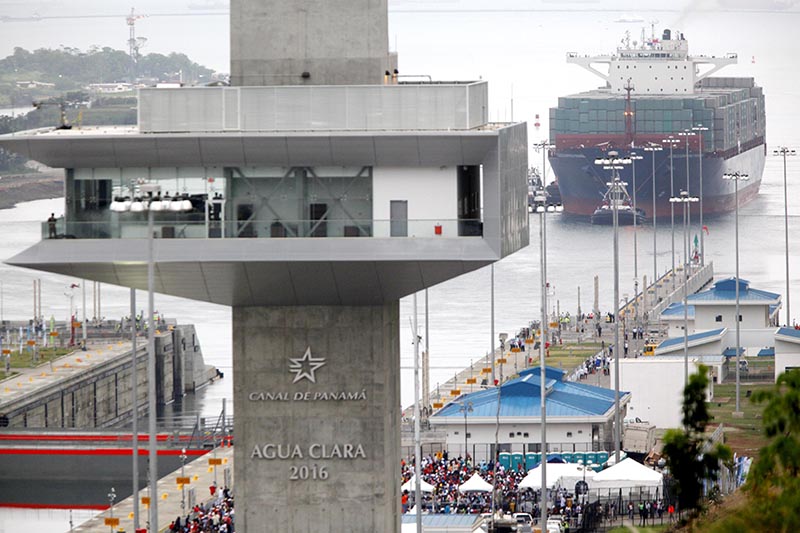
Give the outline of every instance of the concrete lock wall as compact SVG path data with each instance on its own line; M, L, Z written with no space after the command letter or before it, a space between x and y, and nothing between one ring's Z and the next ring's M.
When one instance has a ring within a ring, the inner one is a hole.
M79 374L33 392L15 401L3 406L1 414L8 416L10 428L85 428L108 427L128 419L131 414L131 358L129 352L122 356L87 370ZM137 375L140 410L146 409L147 381L146 367L147 363L146 345L140 344L137 351ZM165 367L171 370L165 377L172 381L171 364Z
M399 350L399 302L377 306L234 307L233 312L233 342L235 422L235 472L238 493L245 495L243 507L237 508L237 527L244 531L269 529L289 533L325 531L346 531L356 533L399 532L399 447L400 443Z

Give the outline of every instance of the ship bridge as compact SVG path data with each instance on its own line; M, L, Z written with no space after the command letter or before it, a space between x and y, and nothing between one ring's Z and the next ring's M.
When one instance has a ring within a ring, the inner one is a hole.
M737 63L738 59L737 54L728 54L719 57L711 56L689 56L688 51L688 42L681 33L674 32L678 38L674 40L671 30L664 30L662 39L646 39L641 43L631 42L629 38L623 39L623 46L618 48L616 54L591 56L567 53L567 62L578 65L607 81L610 92L624 94L627 87L632 87L637 94L648 95L686 95L693 94L699 81L708 77L728 65ZM606 73L595 67L599 64L607 65ZM701 70L701 64L710 67Z

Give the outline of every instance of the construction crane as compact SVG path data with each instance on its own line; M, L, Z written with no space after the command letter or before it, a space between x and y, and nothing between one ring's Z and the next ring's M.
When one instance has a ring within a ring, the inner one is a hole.
M137 38L136 36L135 27L136 21L145 17L148 15L140 15L135 13L135 8L132 7L130 12L126 17L126 22L129 27L129 38L128 42L129 48L129 54L132 62L131 69L131 82L135 82L136 74L136 68L139 58L139 51L146 41L146 38Z
M62 99L57 100L32 102L32 106L37 109L41 109L47 106L58 106L60 113L60 125L55 129L64 130L72 129L72 125L68 122L66 114L66 107L67 103Z

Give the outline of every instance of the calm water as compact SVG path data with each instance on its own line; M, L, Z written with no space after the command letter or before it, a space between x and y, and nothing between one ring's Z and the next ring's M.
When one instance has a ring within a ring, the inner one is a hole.
M546 137L548 108L556 104L558 96L596 87L601 81L564 60L566 52L604 53L613 51L626 29L638 40L640 26L614 23L620 12L495 12L393 13L390 18L390 46L399 50L401 74L431 74L438 79L490 79L492 120L512 118L530 122L529 140L536 141ZM768 143L799 148L800 84L789 55L782 52L795 34L799 14L701 14L689 10L653 13L635 9L644 19L659 18L658 27L680 25L694 54L739 53L740 64L723 70L720 75L754 76L767 95ZM489 271L488 267L435 287L429 291L432 387L490 349L489 298ZM549 280L561 308L576 312L580 286L583 310L591 309L594 274L600 275L600 308L612 308L612 231L574 219L555 216L548 218ZM757 288L784 293L783 197L781 160L768 156L760 197L740 210L740 274ZM201 392L195 407L209 416L219 412L222 397L231 397L230 309L158 295L155 307L165 315L196 324L207 361L221 368L227 377ZM538 218L531 219L531 246L496 264L496 332L512 332L538 315L539 289ZM144 18L136 29L149 39L147 51L178 50L219 69L226 70L228 31L226 17L192 17L176 31L173 19ZM86 48L93 43L123 48L128 34L123 20L115 24L103 19L5 24L0 39L0 53L9 53L14 46L34 47L65 45ZM0 265L5 318L27 318L31 313L31 280L42 278L44 312L60 318L67 315L66 287L75 280ZM63 212L63 200L46 200L0 212L0 259L7 258L39 241L39 223L52 211ZM734 275L734 218L732 214L705 220L710 232L706 239L707 260L713 260L717 276ZM403 405L410 403L413 396L411 336L407 321L412 312L410 297L401 302L403 366L402 377ZM633 228L621 229L620 294L633 294ZM800 158L789 161L791 235L800 232ZM58 531L40 512L27 514L0 510L0 524L26 524L26 531ZM128 289L103 286L103 316L118 317L128 313ZM653 276L652 228L638 228L639 275ZM800 239L790 236L792 295L795 318L800 316ZM657 237L659 274L670 266L670 227L660 222ZM541 132L532 127L535 114L540 114ZM531 164L539 164L542 156L531 151ZM676 227L676 245L680 251L681 227ZM467 2L445 2L444 6L451 9ZM528 6L518 1L493 5ZM61 519L61 530L68 529L68 521ZM145 293L140 293L140 309L145 302Z

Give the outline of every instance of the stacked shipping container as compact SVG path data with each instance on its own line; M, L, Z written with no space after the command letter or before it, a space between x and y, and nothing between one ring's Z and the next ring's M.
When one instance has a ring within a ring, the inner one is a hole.
M765 110L763 89L755 85L753 78L710 77L699 81L695 94L690 97L646 96L631 95L631 106L634 112L634 134L673 134L701 125L709 128L703 135L703 152L724 152L765 138ZM617 136L625 134L625 97L601 89L559 98L558 107L550 109L550 138L556 140L559 135L610 135Z

